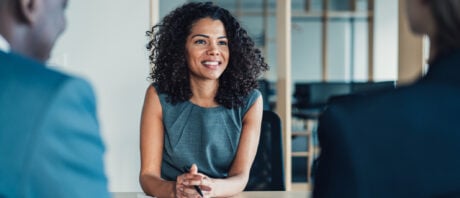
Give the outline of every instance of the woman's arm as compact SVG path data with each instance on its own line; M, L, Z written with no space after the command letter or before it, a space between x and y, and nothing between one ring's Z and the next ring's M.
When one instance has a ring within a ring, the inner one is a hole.
M183 181L185 186L199 185L203 190L203 194L207 197L225 197L232 196L243 191L247 184L249 177L251 167L257 152L262 120L263 106L262 98L260 95L259 97L244 116L242 131L236 155L232 165L229 171L229 177L222 179L213 179L199 173L200 177L187 176ZM191 194L195 193L192 188L186 188L186 194L191 193Z
M164 133L162 119L162 109L159 97L154 87L150 85L147 90L142 113L140 131L140 146L141 160L140 183L143 190L147 195L159 197L175 197L175 182L163 180L161 177L161 166L164 141Z

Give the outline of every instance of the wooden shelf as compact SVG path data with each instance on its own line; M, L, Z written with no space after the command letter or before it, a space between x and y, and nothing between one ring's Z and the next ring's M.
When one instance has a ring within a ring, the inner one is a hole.
M291 17L294 18L320 18L325 16L328 18L364 18L373 17L373 12L371 11L329 11L328 10L327 15L324 15L323 11L313 11L309 12L301 11L292 11L291 13ZM260 11L239 11L238 14L240 16L257 16L255 17L263 16L264 13ZM276 12L274 11L268 11L266 16L276 16Z
M310 154L306 151L304 152L291 152L291 156L294 157L308 157L309 155Z
M292 189L290 190L295 191L311 191L311 187L310 183L304 182L293 182L292 185Z
M292 18L319 18L323 17L332 18L366 18L371 17L373 16L373 12L369 11L328 11L326 16L322 11L302 12L304 11L300 12L299 11L295 12L293 11L291 15Z
M296 132L292 132L291 135L294 136L308 136L311 134L309 132L303 131L300 131Z

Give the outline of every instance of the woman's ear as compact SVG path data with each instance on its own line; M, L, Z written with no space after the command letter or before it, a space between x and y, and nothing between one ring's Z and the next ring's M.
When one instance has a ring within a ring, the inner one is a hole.
M17 13L20 20L25 23L30 24L34 24L38 19L40 9L39 9L41 1L42 0L19 0L17 6Z

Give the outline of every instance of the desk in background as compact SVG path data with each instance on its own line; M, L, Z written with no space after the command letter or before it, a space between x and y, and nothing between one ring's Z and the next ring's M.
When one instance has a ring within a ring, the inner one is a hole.
M234 198L309 198L311 197L311 193L307 191L246 191L248 192L243 192L238 195L234 196ZM145 197L143 196L137 196L139 195L143 195L143 193L141 192L114 192L113 194L112 192L113 198L136 198Z

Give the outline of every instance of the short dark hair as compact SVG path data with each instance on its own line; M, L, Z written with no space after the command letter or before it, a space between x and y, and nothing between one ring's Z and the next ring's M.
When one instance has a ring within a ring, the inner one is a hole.
M219 80L219 87L215 99L216 102L227 108L232 108L241 107L244 103L244 98L253 90L257 87L257 79L264 71L268 70L268 66L265 62L261 54L260 50L255 47L254 43L246 31L229 11L210 2L191 2L183 5L177 8L164 17L162 21L146 33L152 38L147 45L147 49L151 51L149 58L153 66L150 77L157 85L159 93L165 93L168 95L167 100L173 104L189 100L192 96L189 79L189 71L185 55L185 45L187 36L191 33L191 29L194 23L201 19L208 17L222 22L225 28L228 44L230 56L227 68L223 73Z
M430 5L431 11L435 20L436 30L435 40L438 52L437 53L438 56L449 52L460 47L460 0L431 0L427 1Z

